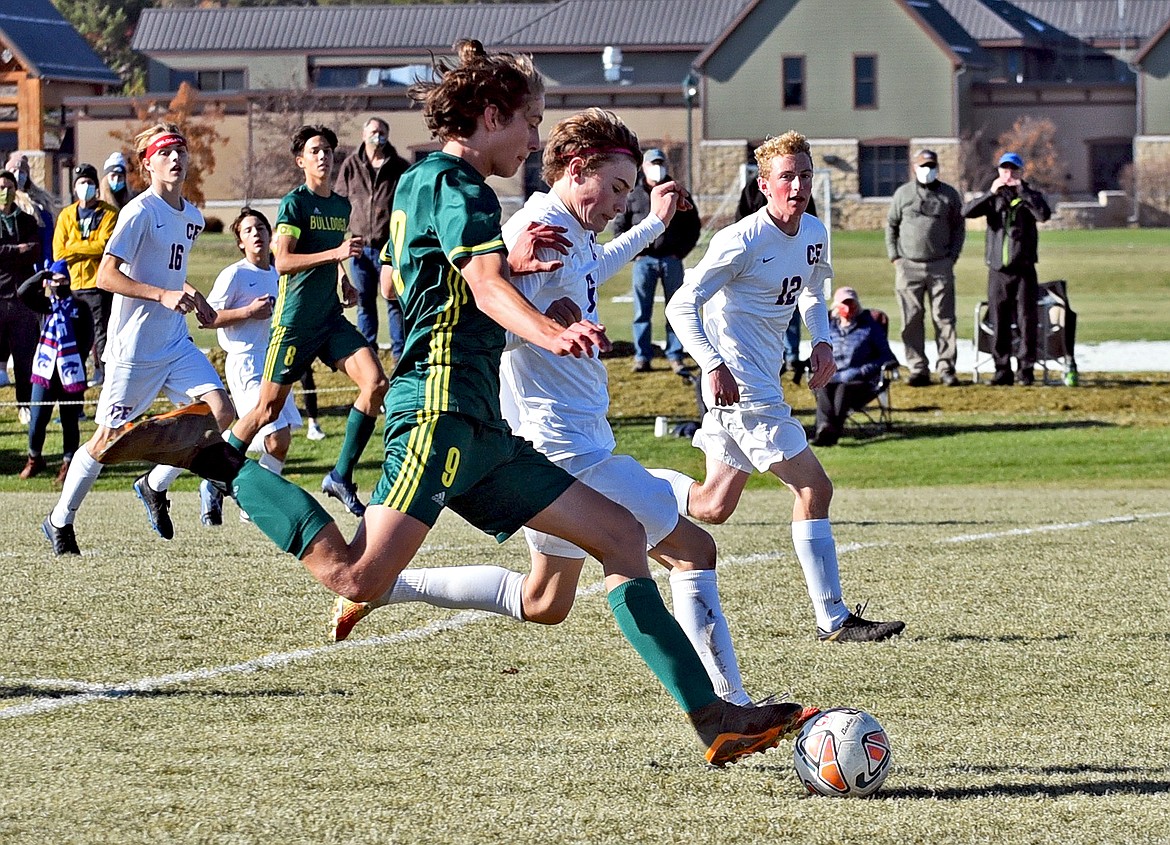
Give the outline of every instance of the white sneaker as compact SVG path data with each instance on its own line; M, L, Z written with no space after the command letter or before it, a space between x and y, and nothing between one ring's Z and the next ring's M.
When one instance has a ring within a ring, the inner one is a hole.
M307 440L318 441L325 439L326 435L324 431L320 427L318 423L314 420L309 422L306 433Z

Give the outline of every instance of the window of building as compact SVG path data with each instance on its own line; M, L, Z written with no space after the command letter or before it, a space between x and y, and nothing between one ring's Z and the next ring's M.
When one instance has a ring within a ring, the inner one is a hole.
M805 94L805 56L785 56L782 60L782 107L787 108L802 108L806 107Z
M877 57L873 55L856 55L853 60L854 70L854 107L859 109L864 108L876 108L878 104L877 99Z
M860 147L859 164L860 190L863 197L883 197L892 196L896 189L908 180L909 168L909 159L908 146L904 143L896 144L864 144Z
M1105 190L1114 191L1122 189L1122 178L1126 169L1133 161L1133 141L1126 139L1089 142L1090 171L1092 192L1096 192Z
M226 91L236 91L243 90L245 86L244 71L240 70L224 70L200 71L195 74L195 84L198 89L205 92Z

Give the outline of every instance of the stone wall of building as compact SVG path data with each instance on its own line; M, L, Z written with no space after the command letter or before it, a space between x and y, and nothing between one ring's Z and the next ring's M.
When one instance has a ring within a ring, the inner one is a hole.
M1134 172L1137 196L1137 223L1142 226L1170 226L1170 136L1138 136L1134 142Z

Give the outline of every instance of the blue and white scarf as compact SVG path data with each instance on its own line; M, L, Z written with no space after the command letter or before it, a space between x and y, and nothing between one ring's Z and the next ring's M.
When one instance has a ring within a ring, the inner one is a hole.
M62 386L67 393L79 393L86 390L87 384L85 368L74 337L71 315L74 305L72 296L59 297L53 296L51 300L51 311L45 321L35 353L31 379L33 383L49 387L55 372L59 373Z

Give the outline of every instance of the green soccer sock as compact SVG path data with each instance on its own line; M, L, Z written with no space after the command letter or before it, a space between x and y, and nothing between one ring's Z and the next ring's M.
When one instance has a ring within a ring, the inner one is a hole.
M654 582L646 577L627 581L608 593L608 603L623 634L685 712L690 713L717 700L711 681L701 661L675 619L669 613Z
M359 459L375 429L377 417L367 415L354 407L350 410L347 421L345 439L342 445L334 470L336 474L347 482L351 482L353 471Z
M240 507L260 530L282 549L301 558L316 535L333 520L317 500L299 486L265 469L255 461L247 460L241 468L232 483L232 493Z
M240 438L236 436L233 430L229 429L225 439L230 445L239 450L241 454L246 454L247 450L247 445Z

